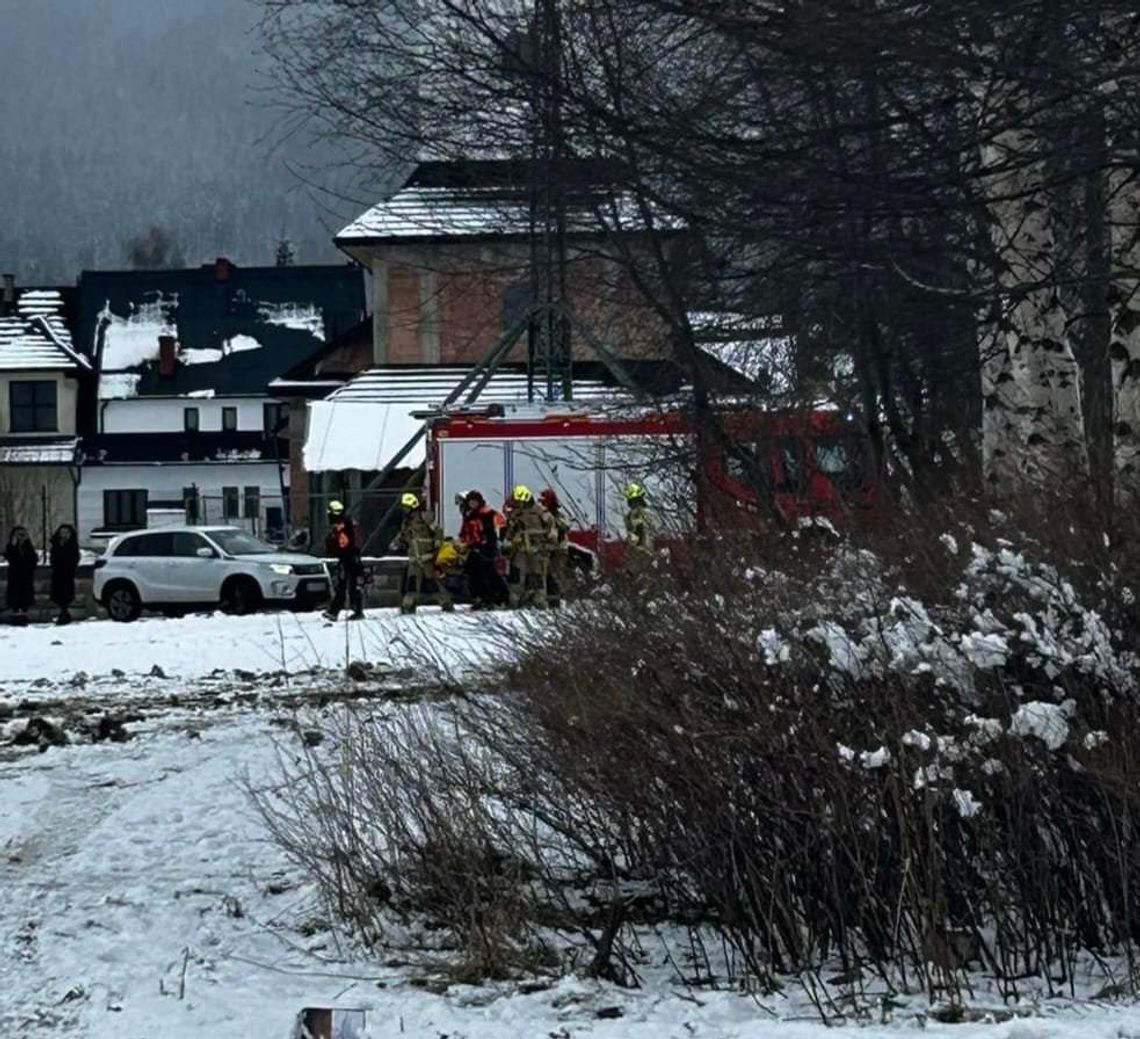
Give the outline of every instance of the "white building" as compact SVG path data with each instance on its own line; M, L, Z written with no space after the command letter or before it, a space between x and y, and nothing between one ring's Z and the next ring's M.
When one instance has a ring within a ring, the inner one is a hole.
M285 435L286 405L267 388L272 380L319 349L326 336L360 321L364 310L363 273L350 267L240 268L222 260L203 268L183 271L85 273L80 282L80 336L87 337L99 373L93 433L84 438L84 465L77 498L80 539L95 543L123 530L172 522L233 522L270 539L283 536L288 528L289 446Z

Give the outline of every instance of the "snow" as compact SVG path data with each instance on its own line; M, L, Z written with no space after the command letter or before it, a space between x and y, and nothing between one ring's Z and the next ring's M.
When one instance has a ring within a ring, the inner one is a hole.
M177 294L165 299L160 293L159 298L134 307L126 318L111 311L109 301L99 315L100 324L105 325L101 366L102 372L116 372L137 367L147 361L157 359L159 351L159 335L177 335L171 316L178 303Z
M1075 707L1074 701L1067 700L1060 704L1038 701L1034 701L1023 704L1014 714L1011 720L1010 731L1018 735L1037 737L1051 750L1058 750L1066 741L1069 734L1068 718L1072 715Z
M226 340L222 351L227 354L252 350L262 349L262 343L252 336L239 334Z
M258 673L318 669L343 669L352 659L385 660L397 667L427 647L449 664L471 668L496 658L498 626L491 628L477 616L461 612L450 618L429 608L413 618L401 618L392 611L374 611L365 622L327 626L317 613L262 613L244 617L205 614L173 619L146 616L130 625L91 620L64 627L34 626L24 629L0 626L0 693L30 690L36 682L64 682L81 670L92 676L107 676L116 670L141 678L158 665L170 679L195 680L221 670L241 669ZM70 688L36 688L37 700L73 693ZM140 694L146 691L146 683L137 683Z
M303 450L304 467L309 472L356 470L368 472L381 469L424 424L422 419L414 419L410 413L430 406L425 404L364 402L337 400L311 401L308 407L308 430ZM418 466L425 460L424 446L422 441L408 453L402 464L408 466Z
M971 818L982 810L983 806L969 790L955 788L952 792L952 798L959 815L963 818Z
M216 363L222 360L226 353L220 348L188 348L180 349L178 353L178 360L185 365L192 365Z
M99 384L99 396L101 400L124 399L137 397L141 374L128 372L114 373L107 372L100 375Z
M323 342L325 336L323 315L321 309L315 306L292 303L279 304L261 303L258 308L259 315L265 323L306 332Z
M400 1035L421 1039L529 1039L536 1036L595 1036L601 1039L888 1039L920 1029L966 1039L1113 1039L1140 1034L1140 1006L1094 1003L1081 988L1074 999L1027 998L1016 1009L1025 1019L942 1026L927 1018L924 998L900 993L893 1020L882 1024L874 1001L866 1023L827 1026L815 1020L807 994L791 978L774 997L686 986L675 976L678 935L663 927L645 932L644 987L631 991L572 975L525 994L509 983L457 986L440 996L409 984L417 969L399 965L416 954L397 945L368 954L329 922L303 876L269 842L243 791L276 781L279 757L297 756L301 747L292 727L347 709L337 701L321 708L318 694L294 716L278 698L318 680L307 668L340 669L348 658L408 664L413 647L429 647L459 669L476 669L502 652L500 625L520 623L516 615L488 618L428 610L413 619L375 610L364 623L326 626L314 615L268 614L239 619L214 615L117 625L104 621L0 631L0 697L34 688L38 701L82 696L120 706L152 684L185 697L182 705L144 709L127 744L78 744L41 753L0 750L0 1035L30 1039L67 1034L92 1038L246 1036L287 1039L299 1008L328 1005L365 1010L371 1039ZM287 683L230 678L230 706L208 710L188 703L195 692L214 698L209 676L218 668L287 673ZM983 808L969 789L953 788L951 802L965 819ZM970 982L971 1000L982 1006L1002 1006L991 983ZM949 778L939 765L916 774L916 786ZM929 749L931 738L914 731L902 742ZM886 758L883 748L858 755L861 764ZM154 663L167 670L168 679L143 677ZM100 680L117 668L128 673L114 684ZM616 1020L597 1017L602 1007L619 1010ZM70 684L79 669L92 677ZM385 702L377 711L405 709Z

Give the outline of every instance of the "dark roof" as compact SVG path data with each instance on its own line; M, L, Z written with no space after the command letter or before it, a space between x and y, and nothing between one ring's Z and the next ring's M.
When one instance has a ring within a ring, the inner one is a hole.
M190 269L163 271L84 271L79 281L79 321L77 345L100 362L100 373L129 372L138 373L136 396L168 396L211 390L217 395L262 395L271 380L312 354L326 340L339 336L360 321L365 309L363 270L353 265L242 267L221 263ZM158 332L169 331L177 336L180 362L171 378L158 376ZM247 349L230 349L236 337L242 337ZM131 343L130 349L118 350L116 336Z
M273 439L258 431L223 432L129 433L91 435L83 438L82 445L85 465L123 463L135 463L272 461L288 459L289 441L276 437L276 454Z
M298 363L277 377L281 381L293 383L335 381L346 381L356 374L358 370L316 370L322 361L344 347L366 341L371 344L373 336L373 317L369 314L356 324L324 343Z

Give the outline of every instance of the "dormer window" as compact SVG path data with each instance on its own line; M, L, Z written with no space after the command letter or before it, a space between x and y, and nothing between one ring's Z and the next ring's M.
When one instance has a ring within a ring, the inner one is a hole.
M12 380L9 385L10 429L12 433L58 432L57 395L57 383L53 380Z

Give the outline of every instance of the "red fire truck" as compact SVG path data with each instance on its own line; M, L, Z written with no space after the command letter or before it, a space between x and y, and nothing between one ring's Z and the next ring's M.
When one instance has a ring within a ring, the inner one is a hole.
M571 542L583 553L604 566L624 553L624 485L632 481L644 486L662 534L684 535L703 519L716 528L743 522L758 524L774 512L789 524L817 515L836 519L844 510L873 506L880 483L867 438L852 416L829 410L798 412L728 412L718 415L719 436L697 437L685 413L656 410L595 410L569 405L500 405L451 411L427 420L427 488L432 510L447 535L457 535L461 521L455 497L476 488L496 507L521 483L538 493L545 487L554 488L572 525Z

